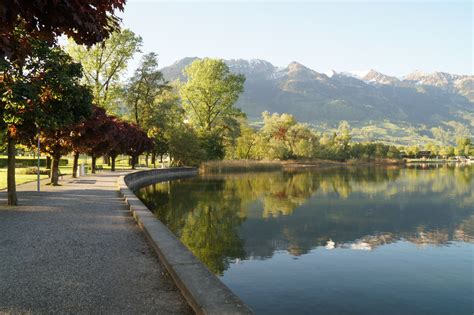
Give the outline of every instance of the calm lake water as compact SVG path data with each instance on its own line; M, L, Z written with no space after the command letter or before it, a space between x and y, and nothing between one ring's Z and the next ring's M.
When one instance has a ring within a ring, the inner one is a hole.
M297 172L253 173L204 176L155 184L139 189L138 195L155 213L207 267L217 275L258 314L474 314L474 167L444 166L337 169Z

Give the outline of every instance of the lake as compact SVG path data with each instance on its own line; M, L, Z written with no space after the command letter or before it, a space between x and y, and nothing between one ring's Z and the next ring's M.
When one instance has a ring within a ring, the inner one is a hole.
M258 314L473 314L474 277L474 167L454 165L417 165L408 167L362 167L299 171L210 175L159 183L139 189L136 193L161 221L165 223L198 258Z

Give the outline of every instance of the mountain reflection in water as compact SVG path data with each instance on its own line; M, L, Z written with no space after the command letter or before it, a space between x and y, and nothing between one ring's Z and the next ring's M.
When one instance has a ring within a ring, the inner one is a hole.
M472 243L474 239L474 215L473 168L448 165L421 165L409 167L359 167L298 172L253 173L199 176L195 178L154 184L140 189L137 193L143 201L181 240L188 248L216 274L221 275L235 260L267 259L273 256L275 252L285 250L293 256L303 255L318 247L328 250L339 248L358 250L369 250L402 240L421 246L431 245L445 246L457 241Z

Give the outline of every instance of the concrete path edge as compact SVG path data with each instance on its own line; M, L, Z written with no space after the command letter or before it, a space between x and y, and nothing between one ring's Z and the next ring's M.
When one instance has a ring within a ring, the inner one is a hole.
M161 221L157 219L154 215L133 192L134 189L157 182L196 176L199 171L195 168L170 168L166 169L158 169L137 171L118 178L118 187L120 194L124 199L139 227L143 230L147 239L174 280L176 284L196 314L228 315L235 314L253 314L252 310L222 282L201 263Z

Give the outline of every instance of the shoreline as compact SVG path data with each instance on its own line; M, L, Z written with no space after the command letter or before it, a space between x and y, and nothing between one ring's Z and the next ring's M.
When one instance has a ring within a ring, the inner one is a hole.
M117 188L120 195L123 199L136 222L145 235L147 240L172 278L191 308L198 314L221 314L250 315L254 312L198 259L181 241L175 234L171 232L137 196L134 191L144 185L177 179L193 177L198 174L198 170L194 168L172 168L166 169L139 170L119 177L117 181Z
M351 160L343 162L327 160L319 160L297 161L293 160L283 161L271 161L249 160L234 160L212 161L203 162L199 168L199 174L241 172L250 172L259 171L257 172L267 171L299 170L306 169L323 169L336 167L379 166L405 165L406 163L402 160L385 159L383 160L374 160L370 161L364 160Z

